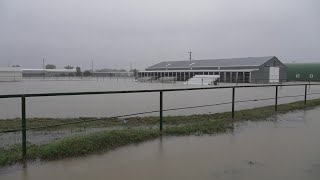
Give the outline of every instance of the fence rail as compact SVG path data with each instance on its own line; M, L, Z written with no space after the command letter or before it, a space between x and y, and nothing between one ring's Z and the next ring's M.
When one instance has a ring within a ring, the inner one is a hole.
M205 87L191 88L169 89L138 90L118 91L104 91L82 92L51 93L27 94L20 94L0 95L0 99L17 98L21 98L21 129L13 129L2 131L0 133L22 132L22 155L24 159L26 156L27 144L26 135L26 131L29 130L48 128L67 125L72 124L76 124L96 121L100 121L102 119L94 119L77 121L68 123L64 123L56 124L45 126L31 127L27 128L26 124L27 120L26 113L26 99L34 97L42 97L65 96L92 95L107 94L119 94L142 93L159 93L159 100L160 106L159 110L120 115L119 116L109 117L110 118L118 118L159 112L159 124L160 134L163 130L163 112L179 110L186 109L206 107L223 105L230 104L232 105L231 110L231 117L234 118L235 116L235 104L238 103L258 101L275 100L275 111L277 111L278 103L278 99L282 98L297 97L304 97L304 104L307 105L307 95L320 94L320 93L307 93L307 87L316 86L320 86L320 84L313 84L310 83L306 84L278 84L256 85L227 86ZM231 101L227 102L211 104L192 106L182 107L167 109L163 109L163 94L166 92L187 91L206 90L213 90L216 89L232 89ZM260 88L263 87L275 87L275 97L256 99L243 100L239 101L235 101L235 95L236 89L241 88ZM304 94L297 95L291 96L284 96L278 97L278 87L287 87L289 86L304 86Z

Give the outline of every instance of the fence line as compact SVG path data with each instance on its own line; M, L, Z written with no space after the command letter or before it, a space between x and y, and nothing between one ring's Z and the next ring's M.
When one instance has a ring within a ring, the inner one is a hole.
M26 131L29 130L48 128L56 127L61 126L72 124L76 124L96 121L100 121L103 119L93 119L78 121L68 123L52 124L54 125L32 127L28 128L26 126L26 99L33 97L42 97L63 96L86 95L111 94L117 94L140 93L153 93L157 92L160 96L159 103L160 101L160 106L159 110L129 114L122 115L110 117L108 119L125 117L159 112L159 124L160 134L163 130L163 112L170 111L195 108L232 104L231 111L231 117L234 118L235 116L235 103L239 103L256 101L275 100L275 111L277 111L278 103L278 99L282 98L299 97L304 96L304 103L306 106L307 100L307 95L320 94L320 93L307 93L307 86L320 85L320 84L282 84L254 85L232 86L207 87L193 88L169 89L138 90L122 91L113 91L79 92L55 93L24 94L0 95L0 99L15 98L21 98L21 118L22 122L21 125L21 129L14 129L2 131L0 133L6 133L22 131L22 155L24 159L26 156L26 149L27 144L26 135ZM163 109L163 96L164 92L186 91L203 90L212 90L215 89L232 89L232 97L231 102L225 102L212 104L192 106L175 108L167 109ZM248 99L248 100L235 101L235 92L237 88L258 88L261 87L275 87L275 98ZM305 88L304 94L291 96L284 96L278 97L278 87L285 87L288 86L304 86Z

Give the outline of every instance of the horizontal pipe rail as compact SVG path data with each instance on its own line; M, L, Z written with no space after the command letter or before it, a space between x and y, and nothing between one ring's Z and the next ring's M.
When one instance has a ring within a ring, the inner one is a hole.
M64 123L56 124L45 126L41 126L26 128L26 130L34 130L39 129L50 128L67 125L85 123L99 121L103 121L115 118L121 118L133 116L138 115L148 114L161 112L159 110L155 110L153 111L149 111L137 113L127 114L109 117L102 119L96 118L98 119L90 119L79 121L68 123ZM223 105L231 104L233 102L225 102L221 103L211 104L204 105L190 106L178 108L163 109L163 112L180 110L197 108L206 107L216 106ZM260 99L254 99L235 101L235 103L253 102L270 100L274 100L276 98L262 98ZM0 135L2 133L9 133L18 132L22 130L20 129L12 129L8 130L0 131ZM305 96L303 95L297 95L295 96L287 96L277 97L280 98L300 97ZM320 94L320 93L312 93L310 94L307 95L317 94Z
M137 90L117 91L103 91L83 92L76 92L56 93L48 93L28 94L18 94L4 95L0 95L0 99L7 98L18 98L23 96L26 97L39 97L58 96L65 96L84 95L88 95L109 94L122 94L135 93L154 92L158 92L162 91L162 92L183 91L201 90L222 89L227 89L236 87L237 88L242 88L263 87L272 87L279 86L277 87L296 86L305 86L306 84L288 84L284 85L279 84L275 85L274 84L270 85L254 85L234 86L228 86L210 87L190 88L186 88L166 89L162 89L142 90ZM320 84L307 84L311 86L316 85L320 85Z
M175 91L196 90L219 89L233 88L236 86L224 86L222 87L217 87L195 88L173 89L140 90L124 91L117 91L95 92L84 92L62 93L57 93L35 94L22 94L4 95L0 95L0 98L8 98L31 97L55 96L80 95L101 94L110 94L133 93L151 92L170 91ZM63 123L46 126L42 126L26 128L26 130L30 130L48 128L73 124L84 123L88 122L101 121L106 119L89 119L91 120L86 120L73 122L69 123ZM232 102L224 102L222 103L210 104L204 105L190 106L177 108L165 109L162 110L163 112L187 109L206 107L224 105L233 103ZM128 117L138 115L146 114L155 113L159 112L159 110L153 110L155 111L150 111L137 113L127 114L116 116L111 117L107 117L107 119L118 118ZM237 86L235 88L256 87L262 87L285 86L301 86L306 84L292 84L288 85L269 85L247 86ZM235 101L234 103L238 103L258 101L262 101L276 99L274 98L261 98L259 99L254 99ZM11 130L0 131L0 133L4 133L17 132L21 131L21 129L9 129ZM277 97L279 98L301 97L306 95L291 95L293 96L285 96ZM320 93L308 93L307 95L315 95ZM320 85L320 84L308 84L309 85Z
M186 91L201 90L224 89L232 89L232 109L231 113L233 119L235 116L235 103L239 102L260 101L258 99L242 101L235 101L235 89L238 88L276 87L276 94L275 98L270 98L260 99L263 100L276 99L275 108L277 112L278 87L295 86L305 86L305 91L304 95L287 96L279 97L280 98L296 97L300 96L304 96L304 103L306 106L307 100L307 85L309 85L309 89L312 85L320 85L320 84L311 84L309 81L309 84L276 84L258 85L229 86L208 87L192 88L165 89L141 90L117 91L109 91L77 92L55 93L24 94L20 94L0 95L0 99L11 98L22 98L22 124L21 129L13 129L2 131L0 133L17 132L22 130L22 156L24 160L27 154L27 149L26 130L49 128L72 124L77 124L96 121L107 120L105 119L90 119L79 121L41 126L26 128L26 113L25 108L26 104L25 101L27 97L44 97L63 96L86 95L112 94L127 94L131 93L160 92L160 107L159 111L153 111L123 115L116 116L106 118L108 119L125 117L144 114L151 113L160 112L160 132L162 132L163 126L163 111L169 111L194 108L227 104L231 103L222 103L205 105L201 105L189 107L175 108L163 110L163 92ZM118 82L118 76L117 79Z

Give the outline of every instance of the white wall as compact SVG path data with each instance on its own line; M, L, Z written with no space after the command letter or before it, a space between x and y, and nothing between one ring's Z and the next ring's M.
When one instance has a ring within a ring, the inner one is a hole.
M0 81L17 81L22 80L22 69L20 68L0 68Z

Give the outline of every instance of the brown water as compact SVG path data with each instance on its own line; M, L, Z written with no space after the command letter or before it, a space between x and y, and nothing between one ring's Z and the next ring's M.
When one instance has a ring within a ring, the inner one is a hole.
M25 168L18 166L0 170L0 180L6 180L21 179L25 180L56 179L62 180L67 179L71 180L122 179L138 179L142 180L157 179L161 180L166 179L189 180L200 179L241 179L245 180L250 179L289 179L293 180L310 179L320 179L320 108L292 113L275 117L271 121L263 122L250 122L236 125L235 131L221 135L205 136L168 137L147 142L136 145L132 145L117 149L108 153L80 158L69 159L49 162L28 164Z

